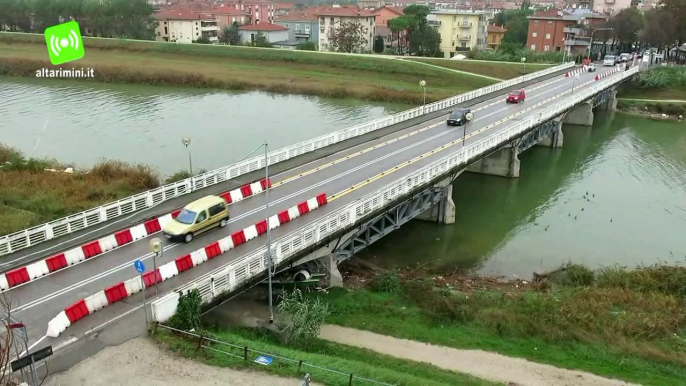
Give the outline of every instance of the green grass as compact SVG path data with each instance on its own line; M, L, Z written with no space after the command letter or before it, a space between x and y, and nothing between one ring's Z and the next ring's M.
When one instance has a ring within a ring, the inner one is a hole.
M485 381L466 375L443 370L427 364L393 358L357 348L319 340L307 349L297 349L280 344L271 332L240 328L228 330L218 329L208 329L206 334L217 340L243 346L248 346L250 349L304 362L338 371L347 375L328 372L304 365L298 374L298 364L275 358L274 362L268 366L262 366L251 363L259 353L249 353L249 361L205 349L197 351L197 341L192 341L162 328L157 328L155 339L169 349L187 358L198 360L213 366L257 370L287 377L301 377L308 371L311 375L314 383L336 386L348 385L348 374L396 385L424 385L428 386L451 385L496 385L496 383ZM242 356L244 351L223 345L211 344L215 348ZM362 381L355 381L354 384L370 384Z
M83 38L87 53L78 66L95 68L95 81L220 88L236 90L255 90L335 97L351 97L369 100L409 103L420 103L423 91L418 85L419 79L427 80L427 101L434 101L495 83L482 77L450 72L410 62L371 57L314 53L305 51L265 49L243 47L122 40L117 39ZM12 33L0 33L0 74L20 76L34 76L35 70L45 67L50 68L45 51L43 35Z
M523 65L519 63L478 61L460 60L434 59L423 59L413 58L412 60L452 69L488 76L501 79L511 79L534 72L540 71L546 68L554 66L553 64L540 65Z
M323 298L329 301L332 314L326 322L414 340L459 348L482 349L566 368L582 370L600 375L648 385L680 385L686 377L686 303L683 293L686 277L686 267L658 267L630 272L612 267L589 275L587 270L572 270L571 277L560 276L528 290L479 287L457 291L446 285L425 281L405 281L401 291L385 292L334 290Z

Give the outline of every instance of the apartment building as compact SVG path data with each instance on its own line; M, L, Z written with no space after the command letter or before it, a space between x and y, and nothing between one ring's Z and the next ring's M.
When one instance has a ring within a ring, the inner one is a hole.
M288 37L288 30L286 27L275 24L267 23L260 23L258 24L247 24L238 27L239 37L242 44L253 42L258 34L261 32L269 43L278 43L287 41Z
M362 9L357 6L334 6L330 7L321 7L316 11L319 18L319 51L329 51L331 50L329 37L337 27L344 23L356 23L366 28L366 34L365 38L367 42L358 50L361 52L371 52L373 48L373 42L376 31L375 21L376 15L373 11Z
M230 4L237 9L245 13L248 18L247 24L272 23L274 22L275 14L275 3L268 0L238 0Z
M222 4L200 11L192 11L195 12L213 16L216 20L220 31L224 29L227 26L231 26L235 22L241 25L248 23L248 15L244 12L239 10L232 6Z
M288 28L288 41L291 42L298 43L311 41L312 42L319 43L319 18L315 10L309 9L303 9L305 10L291 12L290 14L280 17L275 20L275 24Z
M599 13L602 13L607 15L612 16L620 12L621 10L632 7L632 0L594 0L594 5L592 9Z
M440 48L444 54L445 58L452 58L455 54L468 51L471 49L482 49L486 47L487 31L487 17L485 11L480 11L456 9L441 9L431 11L429 23L437 28L441 36L441 43Z
M157 21L157 26L155 30L156 40L183 43L191 43L201 38L207 38L210 42L214 43L218 42L218 24L216 18L210 15L199 13L195 13L189 10L170 10L152 14Z
M385 47L392 47L395 41L395 46L399 45L397 40L406 40L406 31L400 31L394 35L388 27L388 20L404 15L402 9L403 8L387 6L383 6L374 10L377 15L375 20L376 28L376 35L384 37ZM403 43L403 47L407 44Z
M590 44L590 29L604 25L609 16L596 13L589 9L577 9L562 10L553 9L537 13L528 17L529 23L526 47L531 50L540 52L565 50L570 54L581 54L587 51Z

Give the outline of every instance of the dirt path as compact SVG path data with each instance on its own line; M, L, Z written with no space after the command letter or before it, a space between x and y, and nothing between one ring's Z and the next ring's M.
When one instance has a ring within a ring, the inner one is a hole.
M119 385L174 386L213 386L217 385L238 386L292 386L301 385L301 381L295 378L285 378L267 375L259 372L241 371L225 368L215 367L178 357L157 347L155 343L144 337L139 337L117 346L108 347L63 373L52 376L44 385L51 386L115 386Z
M601 377L591 374L579 371L557 368L550 365L541 364L518 358L509 357L495 353L478 350L463 350L429 344L382 335L360 330L330 325L322 326L320 337L324 339L343 344L364 348L387 355L431 364L440 368L468 374L485 379L518 385L535 386L570 386L574 385L593 386L603 386L632 385L625 382Z

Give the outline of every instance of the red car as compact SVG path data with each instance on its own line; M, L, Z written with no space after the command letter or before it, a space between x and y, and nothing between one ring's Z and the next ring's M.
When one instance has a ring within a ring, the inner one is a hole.
M524 90L517 90L509 93L506 99L506 103L519 103L525 101L526 95Z

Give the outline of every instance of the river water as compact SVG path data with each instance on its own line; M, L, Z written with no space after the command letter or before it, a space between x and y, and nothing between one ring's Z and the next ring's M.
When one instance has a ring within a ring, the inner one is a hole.
M402 105L376 103L372 104L360 101L272 94L258 92L242 93L175 88L91 83L85 84L81 82L0 77L0 141L15 147L28 155L55 158L64 163L74 163L79 166L89 166L102 159L116 159L155 166L164 176L188 167L188 157L180 138L190 136L194 170L204 168L208 170L226 165L242 158L267 140L272 150L320 135L378 118L406 108Z
M446 271L461 267L476 267L483 273L529 277L534 270L551 268L567 262L585 263L592 267L615 264L632 267L660 262L686 263L686 123L656 122L630 115L597 113L594 128L565 126L563 149L533 148L521 155L521 178L509 179L465 173L455 181L453 198L457 207L456 225L446 226L416 221L404 226L359 255L385 267L434 264ZM104 157L154 165L165 175L186 167L187 157L179 138L190 135L195 167L215 168L240 158L268 138L273 149L400 110L404 106L258 93L232 93L143 86L89 84L0 77L0 140L29 154L52 157L86 167Z

